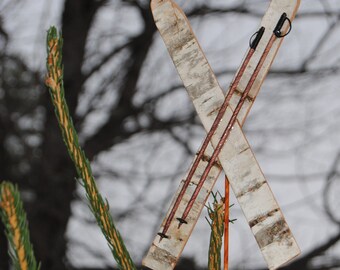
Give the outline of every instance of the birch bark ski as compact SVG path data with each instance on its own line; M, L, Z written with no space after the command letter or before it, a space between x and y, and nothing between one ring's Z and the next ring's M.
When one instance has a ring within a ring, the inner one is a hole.
M187 219L188 223L184 225L178 231L178 221L174 220L171 224L167 233L171 237L160 242L159 236L156 237L143 263L147 267L158 270L167 269L173 269L195 225L207 198L221 170L221 165L227 176L266 261L270 269L275 269L298 255L300 251L294 238L271 191L242 131L239 124L235 124L234 128L229 137L219 156L220 162L213 167ZM183 12L172 0L151 0L151 6L156 24L196 109L206 130L209 130L224 99L223 93L199 45ZM216 145L249 79L270 38L278 20L284 11L292 21L299 5L300 0L273 0L270 5L261 23L266 29L265 33L244 74L225 114L212 140L213 145ZM242 125L257 95L261 85L281 44L282 39L277 39L274 44L238 116L238 121ZM207 159L201 161L177 211L176 218L182 214L201 175L213 150L211 146L205 151ZM169 210L168 215L181 188L182 183Z

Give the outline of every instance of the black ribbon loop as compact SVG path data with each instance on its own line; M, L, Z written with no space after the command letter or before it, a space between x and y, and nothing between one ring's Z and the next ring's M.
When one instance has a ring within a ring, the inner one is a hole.
M265 29L265 27L261 27L259 30L252 35L249 41L249 44L250 48L255 50L259 43L264 33Z
M274 33L276 37L281 38L282 38L288 35L290 32L292 28L292 24L290 19L288 18L286 13L283 13L280 18L275 28L274 29L273 33ZM287 21L289 25L289 27L288 31L284 34L282 34L282 28L284 24Z

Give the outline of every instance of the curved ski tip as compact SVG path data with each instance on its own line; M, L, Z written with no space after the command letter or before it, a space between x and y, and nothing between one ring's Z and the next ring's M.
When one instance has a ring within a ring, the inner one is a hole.
M286 6L287 7L291 7L300 5L301 0L272 0L270 2L274 3L272 4L277 4L275 3Z
M151 0L150 3L151 10L152 9L154 9L163 4L166 2L171 2L171 0L170 1L168 0Z

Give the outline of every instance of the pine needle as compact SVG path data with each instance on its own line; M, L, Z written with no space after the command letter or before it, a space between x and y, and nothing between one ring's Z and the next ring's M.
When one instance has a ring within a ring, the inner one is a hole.
M30 241L28 226L26 218L26 214L23 208L23 204L20 198L19 192L16 186L8 182L2 182L0 185L0 213L1 219L5 226L5 232L10 245L10 251L9 251L15 270L36 270L40 268L36 261L34 254L32 245Z
M78 136L75 130L66 102L64 94L62 57L62 45L63 41L60 35L58 35L56 27L52 27L48 30L47 37L47 66L48 74L46 80L46 84L49 88L52 101L66 147L79 175L83 182L84 187L90 204L90 208L94 215L106 239L114 257L120 269L131 270L136 268L129 254L119 233L115 227L111 216L109 212L109 205L103 198L99 192L94 179L89 162L81 148L78 141Z
M218 203L217 194L213 194L214 200L212 208L210 204L207 206L209 218L212 220L209 224L211 228L210 243L209 247L208 270L221 270L221 253L222 243L224 231L224 202L222 198Z

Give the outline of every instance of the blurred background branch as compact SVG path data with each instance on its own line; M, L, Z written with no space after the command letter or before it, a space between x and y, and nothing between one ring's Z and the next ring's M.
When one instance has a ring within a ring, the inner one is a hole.
M157 230L174 192L204 136L204 132L155 28L148 1L108 0L81 0L21 1L4 0L0 4L0 176L19 184L26 209L37 259L42 262L42 269L111 269L115 267L86 204L84 195L75 183L76 173L64 148L47 91L43 84L45 73L45 32L51 24L59 25L64 37L65 81L66 97L75 126L80 131L80 141L92 163L94 173L110 202L112 213L135 261L139 262ZM291 34L287 37L278 57L244 128L265 173L303 250L302 256L285 269L333 269L339 267L339 223L335 222L340 201L337 195L339 191L340 117L339 97L340 71L339 6L336 0L311 0L302 4ZM268 4L266 0L223 1L217 0L178 0L190 19L199 40L224 89L228 86L246 50L249 38L256 29ZM239 219L231 227L231 269L261 269L263 262L239 209L235 206L230 215ZM205 269L208 251L209 228L203 217L185 251L181 269ZM0 269L9 270L6 242L0 233Z

